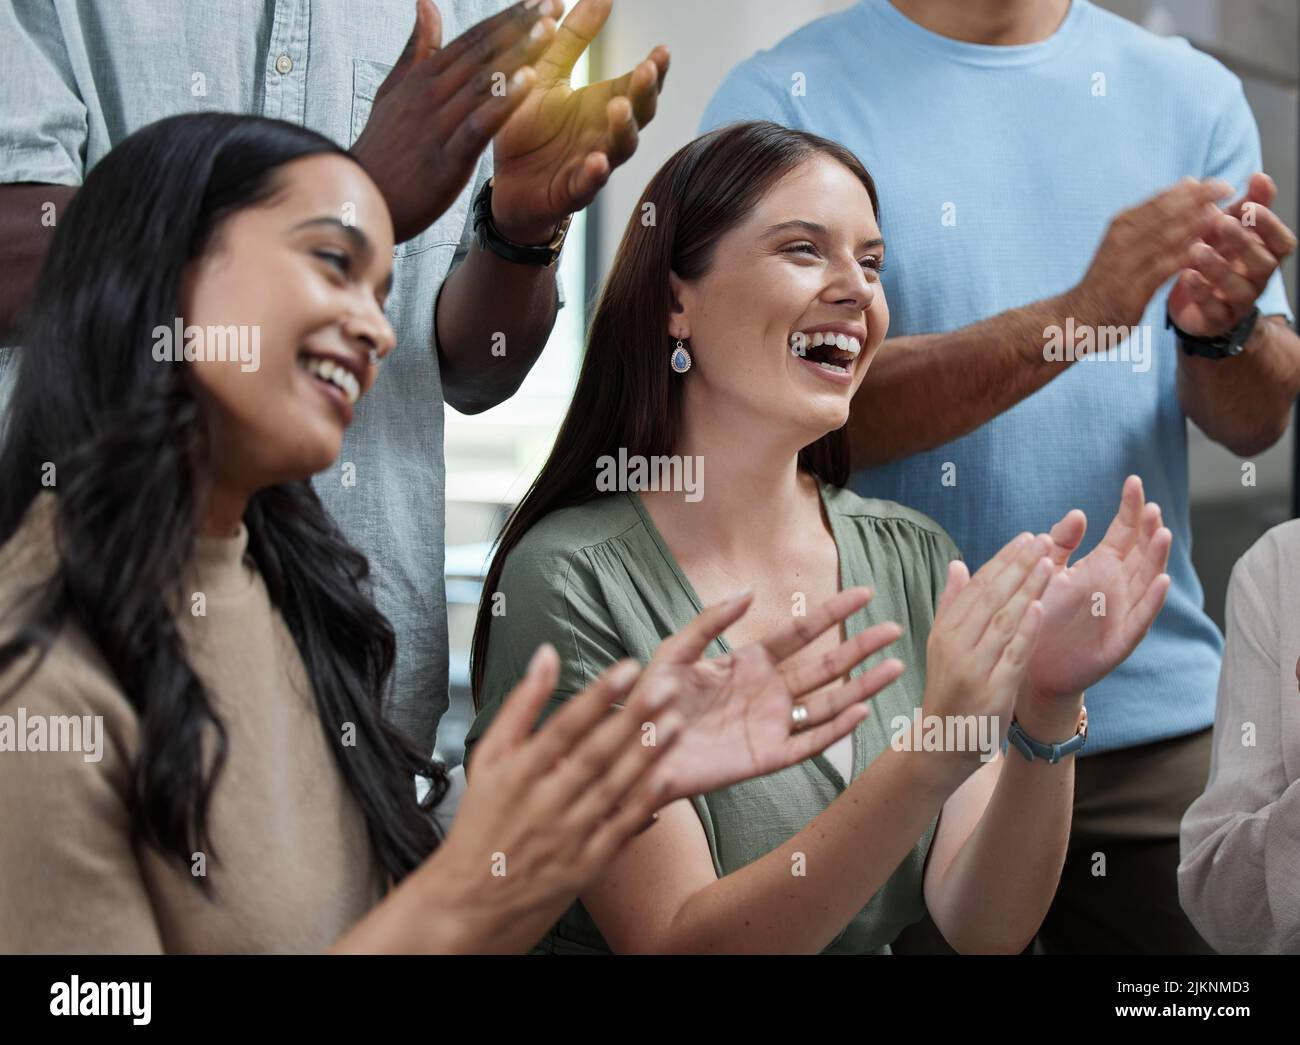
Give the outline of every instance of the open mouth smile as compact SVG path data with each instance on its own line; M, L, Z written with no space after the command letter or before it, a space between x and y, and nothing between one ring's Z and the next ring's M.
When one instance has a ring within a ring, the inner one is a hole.
M846 380L850 378L856 362L862 350L862 344L858 337L841 332L829 331L808 332L800 331L791 335L789 346L791 354L810 367L830 377Z
M303 348L297 358L297 363L313 380L324 394L337 408L345 424L350 423L354 408L361 396L362 384L358 362L351 360L344 360L336 356L317 354Z

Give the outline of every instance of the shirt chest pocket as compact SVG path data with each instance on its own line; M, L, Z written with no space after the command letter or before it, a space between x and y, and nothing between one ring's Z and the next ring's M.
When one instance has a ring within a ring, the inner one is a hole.
M418 236L394 247L394 258L402 258L421 253L435 247L459 247L469 213L471 189L462 192L451 208ZM369 119L377 93L394 66L389 64L361 58L353 58L353 93L348 145L350 147L356 142Z

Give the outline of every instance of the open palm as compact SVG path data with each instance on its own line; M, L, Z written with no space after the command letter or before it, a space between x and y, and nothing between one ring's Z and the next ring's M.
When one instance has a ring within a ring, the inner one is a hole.
M1067 514L1051 531L1054 546L1050 554L1057 569L1042 597L1044 617L1031 657L1028 683L1042 696L1067 696L1080 693L1112 671L1131 654L1156 619L1171 582L1165 571L1173 534L1162 525L1161 511L1155 503L1145 504L1141 480L1131 475L1124 485L1120 508L1101 543L1072 566L1066 564L1078 548L1086 530L1086 517L1078 509Z
M624 76L575 90L569 81L577 60L599 32L611 11L611 0L580 0L560 26L556 38L535 66L539 83L494 138L494 218L503 230L524 226L552 226L591 203L613 170L630 158L637 148L639 130L653 118L670 59L666 48L656 47L645 61Z
M822 693L821 688L849 673L857 664L897 639L902 630L891 621L867 629L811 663L792 667L790 659L829 628L837 625L868 602L872 594L864 589L851 589L833 597L806 617L796 619L767 638L720 657L702 659L703 650L750 607L750 596L711 608L660 646L636 685L638 690L666 687L677 692L673 707L685 720L679 739L654 770L661 780L669 780L670 800L710 792L793 765L818 753L847 734L869 713L863 701L894 681L904 670L901 661L888 659L863 674ZM808 710L805 730L795 732L791 712L798 702Z

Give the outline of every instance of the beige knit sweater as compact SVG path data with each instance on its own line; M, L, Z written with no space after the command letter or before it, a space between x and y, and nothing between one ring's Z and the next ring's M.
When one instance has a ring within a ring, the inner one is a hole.
M80 628L66 624L37 673L0 706L0 952L315 952L328 946L379 900L383 880L359 807L347 788L319 719L300 655L246 550L247 530L232 539L200 539L193 570L193 593L203 593L203 616L192 599L178 618L190 661L228 732L228 758L210 806L212 850L183 864L132 844L127 799L130 768L138 746L139 719L106 665ZM52 540L59 499L49 491L35 499L20 530L0 551L0 637L12 636L26 590L51 571L57 553ZM35 657L29 654L0 680L2 694ZM214 901L205 900L192 879L201 870L214 890ZM81 716L79 750L77 732L69 716Z

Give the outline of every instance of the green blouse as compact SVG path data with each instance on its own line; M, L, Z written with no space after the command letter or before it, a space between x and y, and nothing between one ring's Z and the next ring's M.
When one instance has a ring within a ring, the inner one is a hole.
M615 661L630 656L646 663L662 640L688 623L703 608L636 493L617 493L548 515L528 533L507 558L500 585L504 613L492 621L480 711L466 739L466 761L501 703L520 677L538 644L550 641L561 656L561 679L548 713ZM902 677L871 700L872 713L853 733L854 778L891 742L890 720L921 706L924 689L926 644L949 562L960 554L943 529L928 517L891 502L863 499L849 491L822 484L821 495L839 553L841 589L868 584L876 590L874 599L845 623L849 635L889 619L906 627L901 640L855 669L855 676L891 654L908 665ZM845 790L844 779L823 755L778 772L692 799L707 838L716 873L722 877L767 854L801 830ZM885 953L900 931L923 916L922 870L935 826L933 820L894 874L823 952L843 954ZM580 902L574 904L538 946L545 953L609 953L609 948ZM729 649L721 638L705 654L712 657Z

